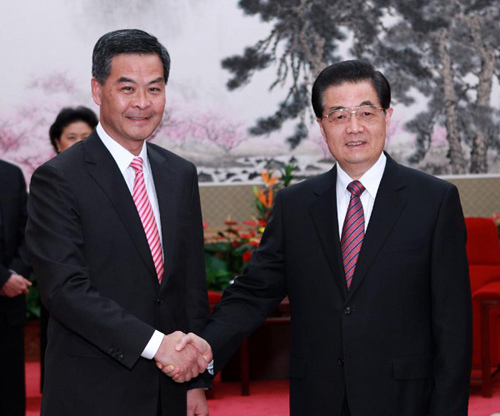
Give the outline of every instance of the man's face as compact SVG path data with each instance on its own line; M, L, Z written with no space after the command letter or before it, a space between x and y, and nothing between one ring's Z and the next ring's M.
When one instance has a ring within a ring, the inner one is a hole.
M374 119L361 120L354 114L350 114L350 120L342 124L337 124L327 118L317 119L323 136L331 153L346 173L353 179L358 179L375 164L384 149L386 138L386 131L390 123L392 112L392 108L384 112L380 110L373 111ZM348 82L337 86L331 86L326 89L323 99L324 103L323 117L335 109L346 108L350 109L362 106L372 106L380 108L380 104L375 89L370 81L365 81L358 83L352 83Z
M113 139L133 153L138 154L144 140L151 136L161 122L165 105L165 87L163 66L160 57L155 54L119 54L112 59L110 75L102 86L96 79L92 79L92 92L94 100L100 107L100 121L104 129Z

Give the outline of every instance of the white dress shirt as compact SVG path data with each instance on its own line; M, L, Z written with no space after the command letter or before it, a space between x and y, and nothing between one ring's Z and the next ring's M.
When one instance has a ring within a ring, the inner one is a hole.
M132 195L135 176L135 172L130 165L135 156L109 136L105 131L99 122L96 130L101 140L110 153L117 164ZM144 144L139 155L143 161L143 170L145 183L147 192L155 218L159 233L163 251L163 244L161 228L161 221L157 195L153 179L151 168L147 154L147 146ZM164 334L156 330L140 356L151 360L155 355L159 348Z
M366 188L360 197L363 208L365 221L365 233L369 222L378 190L385 169L387 158L383 152L377 162L362 176L358 180ZM347 189L348 184L354 180L337 164L337 180L336 187L339 236L341 239L343 225L349 204L351 194Z

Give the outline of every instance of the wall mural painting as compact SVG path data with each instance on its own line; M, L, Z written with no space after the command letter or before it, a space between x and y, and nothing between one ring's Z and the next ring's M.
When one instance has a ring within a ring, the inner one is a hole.
M393 104L395 110L386 148L395 159L407 165L438 175L500 173L500 113L499 108L500 0L426 0L422 1L354 0L347 2L324 0L247 0L217 2L213 0L147 1L147 7L134 9L135 19L123 11L125 1L105 10L106 16L96 15L97 0L76 2L79 6L71 10L52 0L53 13L58 13L75 22L74 42L86 53L79 61L89 69L91 48L101 34L119 27L138 27L157 35L171 51L173 66L167 92L167 107L164 120L152 140L197 163L201 183L261 182L260 172L266 168L279 169L294 157L298 166L297 177L304 178L330 169L333 161L317 127L310 103L310 90L315 77L327 64L344 59L359 58L368 60L384 73L393 87ZM0 108L0 157L22 165L27 176L42 162L53 156L47 137L48 128L62 105L92 105L88 87L89 74L71 73L71 66L60 72L60 65L26 81L24 100L9 108ZM92 24L93 34L84 36L86 20Z

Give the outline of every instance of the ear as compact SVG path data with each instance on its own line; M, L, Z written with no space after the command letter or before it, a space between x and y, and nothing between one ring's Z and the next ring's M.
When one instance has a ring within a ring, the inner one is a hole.
M393 112L393 108L388 108L386 111L386 116L385 114L386 119L385 120L386 128L388 129L390 125L392 117Z
M56 152L58 154L62 153L61 152L60 145L60 138L55 138Z
M321 133L326 143L327 141L326 135L325 133L321 118L317 118L316 120L320 128Z
M102 89L102 85L94 78L91 79L91 84L92 96L95 103L100 106L101 104Z

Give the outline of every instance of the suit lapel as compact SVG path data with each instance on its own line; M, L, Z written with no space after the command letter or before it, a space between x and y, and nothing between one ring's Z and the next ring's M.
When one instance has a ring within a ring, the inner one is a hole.
M84 142L85 150L85 157L89 173L110 199L119 217L146 265L156 280L156 272L150 250L142 224L130 192L124 179L115 161L98 136L94 131Z
M386 154L387 158L386 166L375 201L373 209L360 254L357 263L353 279L346 301L351 298L364 279L371 265L390 234L393 227L407 203L404 193L404 183L401 179L401 173L398 164Z
M347 291L340 249L337 214L336 187L337 172L335 167L326 174L322 176L322 180L316 187L314 192L317 197L316 201L311 204L310 213L318 236L332 273L341 293L346 297Z
M177 176L171 164L167 164L167 159L152 146L148 146L148 156L151 166L158 201L161 220L161 227L164 256L164 275L162 281L162 287L164 287L170 275L174 258L174 253L175 247L173 243L176 239L176 215L178 208L177 187L180 185L174 180Z

